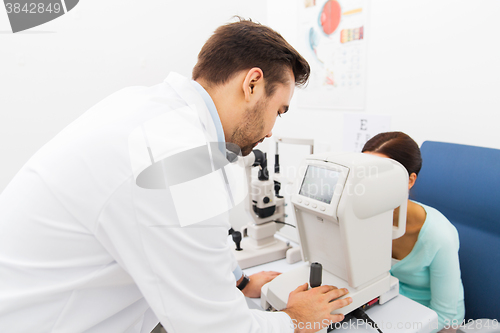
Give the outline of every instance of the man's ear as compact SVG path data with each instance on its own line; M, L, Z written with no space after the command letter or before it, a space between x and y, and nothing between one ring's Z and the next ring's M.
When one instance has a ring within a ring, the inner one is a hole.
M263 71L259 67L254 67L248 71L244 79L242 88L245 96L245 101L250 102L254 96L258 96L262 94L265 88Z
M416 173L412 173L409 177L409 185L408 189L411 189L414 185L417 178L417 174Z

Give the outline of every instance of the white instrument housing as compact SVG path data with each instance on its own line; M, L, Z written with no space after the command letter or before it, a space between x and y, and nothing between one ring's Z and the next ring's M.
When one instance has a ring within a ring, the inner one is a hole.
M303 162L292 198L302 252L302 259L307 263L320 262L323 267L323 283L335 285L340 288L346 288L351 292L344 297L352 297L354 301L350 305L334 312L345 314L388 292L395 296L395 278L390 276L392 249L392 240L401 236L405 233L408 192L408 173L402 165L394 160L361 153L318 154L312 155ZM283 309L287 304L288 294L298 286L308 281L308 265L293 271L282 274L263 288L263 305L267 303L277 309ZM393 227L394 210L400 206L398 227Z

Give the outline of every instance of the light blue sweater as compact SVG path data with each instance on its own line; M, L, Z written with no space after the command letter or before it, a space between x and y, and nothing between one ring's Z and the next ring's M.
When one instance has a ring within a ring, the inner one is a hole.
M418 235L418 239L410 253L404 258L392 266L391 274L400 280L400 294L405 296L430 308L438 314L439 326L437 331L453 323L460 325L464 317L465 312L464 303L464 296L458 256L459 242L458 233L456 229L443 214L431 207L418 203L426 210L426 219Z

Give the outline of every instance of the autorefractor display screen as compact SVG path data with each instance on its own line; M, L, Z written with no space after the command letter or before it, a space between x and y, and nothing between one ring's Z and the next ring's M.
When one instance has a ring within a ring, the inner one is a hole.
M325 203L330 204L339 178L340 172L335 171L324 168L308 165L303 182L300 189L299 194Z

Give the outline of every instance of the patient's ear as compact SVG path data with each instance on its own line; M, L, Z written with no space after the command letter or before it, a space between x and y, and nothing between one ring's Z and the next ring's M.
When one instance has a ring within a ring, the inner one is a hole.
M411 189L415 183L416 179L417 179L417 175L416 173L412 173L409 177L409 185L408 189Z

